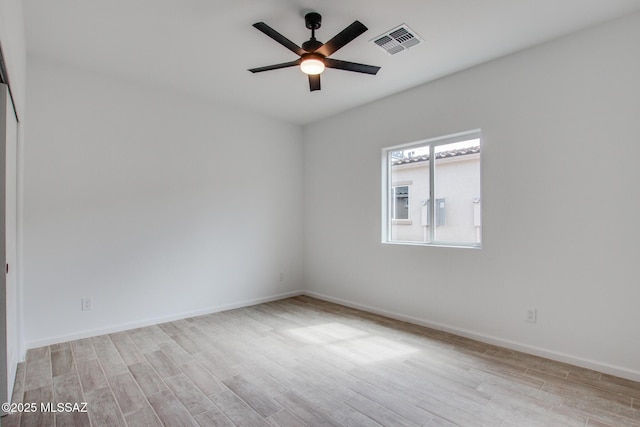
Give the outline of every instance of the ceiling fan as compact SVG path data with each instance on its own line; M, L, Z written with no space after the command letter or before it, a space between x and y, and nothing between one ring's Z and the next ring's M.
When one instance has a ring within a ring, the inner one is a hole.
M366 31L367 27L357 20L343 30L325 44L315 39L315 30L320 29L322 19L321 15L315 12L305 14L305 23L307 28L311 30L311 38L300 47L279 33L263 22L253 23L254 27L299 56L301 57L294 61L249 69L248 71L254 73L296 66L300 66L301 70L308 75L310 91L321 90L320 75L326 68L331 68L374 75L379 71L380 67L333 59L328 57Z

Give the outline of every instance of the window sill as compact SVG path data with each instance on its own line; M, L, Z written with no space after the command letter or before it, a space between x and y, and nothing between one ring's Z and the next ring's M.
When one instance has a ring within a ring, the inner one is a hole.
M392 221L392 225L412 225L412 220L404 219L393 219Z
M467 244L463 243L453 243L449 244L441 242L431 243L426 242L400 241L383 241L380 243L392 245L413 246L436 247L450 248L473 249L482 249L482 245L479 243L471 243Z

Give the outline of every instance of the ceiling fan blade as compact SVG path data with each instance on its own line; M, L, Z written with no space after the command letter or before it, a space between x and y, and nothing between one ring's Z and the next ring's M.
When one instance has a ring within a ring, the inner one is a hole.
M273 70L290 67L299 65L301 63L301 59L297 59L299 60L289 62L271 65L262 67L254 68L247 70L253 73L262 72L266 71Z
M325 58L324 61L326 67L331 68L363 73L375 75L381 68L381 67L339 60L329 58Z
M320 74L316 74L318 75L308 75L310 90L311 91L321 90L320 79Z
M329 56L366 31L367 31L367 27L359 21L355 21L322 46L315 51L325 56L325 57Z
M253 26L277 42L298 55L301 56L306 52L303 49L269 26L263 22L260 22L253 24Z

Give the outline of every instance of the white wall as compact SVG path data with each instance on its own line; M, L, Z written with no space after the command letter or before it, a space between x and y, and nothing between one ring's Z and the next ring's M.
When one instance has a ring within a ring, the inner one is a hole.
M240 305L298 291L302 288L302 153L300 128L199 100L56 64L47 60L28 57L28 97L29 133L25 156L24 264L25 338L29 347ZM93 297L93 311L81 312L81 297Z
M26 86L26 44L24 30L23 9L21 0L0 0L0 41L4 54L13 96L16 104L16 112L21 119L23 119L26 100L25 92Z
M639 147L640 94L640 15L635 15L477 67L305 127L304 133L305 197L305 287L314 294L490 341L640 380L640 342L638 338L640 289L637 270L640 236ZM479 128L483 132L482 183L483 211L483 250L388 245L380 244L381 148ZM538 308L538 323L524 322L526 307ZM428 55L428 45L407 54Z

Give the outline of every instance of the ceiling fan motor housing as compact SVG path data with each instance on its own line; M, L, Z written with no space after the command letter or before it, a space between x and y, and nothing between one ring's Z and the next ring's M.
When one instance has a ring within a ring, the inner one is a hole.
M311 39L303 43L301 47L307 52L313 52L320 48L323 44L323 43L319 41L314 38Z
M321 26L322 18L320 14L315 12L310 12L305 15L305 20L306 28L310 29L311 30L316 30L320 28Z

